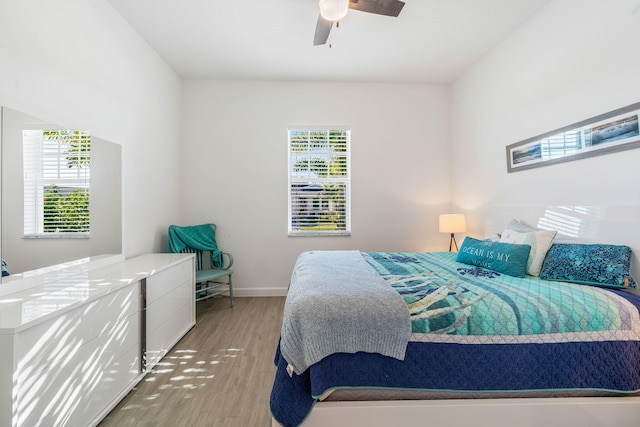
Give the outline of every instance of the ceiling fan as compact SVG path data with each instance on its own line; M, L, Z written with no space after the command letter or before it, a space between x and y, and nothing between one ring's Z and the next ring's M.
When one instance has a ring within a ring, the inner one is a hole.
M326 44L334 22L337 22L344 17L349 9L381 15L397 17L405 4L403 1L395 0L319 0L320 13L318 17L314 38L313 46Z

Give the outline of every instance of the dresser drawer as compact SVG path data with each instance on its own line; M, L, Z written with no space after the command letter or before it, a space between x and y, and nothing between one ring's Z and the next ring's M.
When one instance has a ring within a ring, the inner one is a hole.
M147 305L151 305L155 301L186 282L192 281L195 273L193 260L192 258L166 269L153 274L147 278Z
M98 401L103 408L124 390L139 373L139 317L137 312L128 317L118 318L115 327L112 331L100 335L87 342L71 341L60 346L57 353L65 357L54 357L46 363L46 370L27 366L17 372L18 380L15 388L17 421L19 426L53 425L86 425L95 415Z
M28 371L34 373L69 359L84 345L99 336L116 334L129 323L128 319L139 311L139 291L138 282L60 315L55 318L36 325L18 333L15 337L15 353L17 357L17 368L22 372Z

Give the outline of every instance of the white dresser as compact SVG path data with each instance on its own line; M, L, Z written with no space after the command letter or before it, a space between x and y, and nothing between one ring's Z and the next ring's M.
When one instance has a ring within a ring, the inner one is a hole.
M48 274L37 283L26 286L15 283L4 284L0 298L0 426L95 426L179 340L195 323L194 279L195 275L194 257L190 254L148 254L134 258L105 265L80 264Z

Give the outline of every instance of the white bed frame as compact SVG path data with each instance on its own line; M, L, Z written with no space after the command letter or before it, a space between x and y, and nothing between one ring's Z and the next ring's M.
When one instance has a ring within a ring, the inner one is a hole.
M335 402L317 402L302 427L359 427L430 426L466 427L640 427L640 396L624 397L574 397L440 400ZM489 221L476 220L482 229L478 234L487 235L501 231L511 218L522 220L533 226L539 226L541 221L559 217L580 225L579 238L605 243L629 245L633 250L632 273L635 279L640 281L640 223L640 206L612 207L583 207L574 210L564 207L527 206L523 207L503 207L480 213L481 217L493 219ZM276 427L280 424L273 420L272 425Z
M585 398L530 398L496 399L434 400L426 401L324 402L317 403L302 427L355 427L359 426L376 427L410 426L483 427L634 427L640 426L640 397L595 397ZM276 427L280 424L273 420L272 426Z

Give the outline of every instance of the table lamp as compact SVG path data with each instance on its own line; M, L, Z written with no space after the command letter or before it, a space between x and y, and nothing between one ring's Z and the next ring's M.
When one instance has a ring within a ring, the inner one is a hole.
M451 253L454 244L457 252L459 248L455 239L454 233L462 232L466 232L466 223L464 214L443 214L439 216L439 231L441 232L450 233L451 238L449 250Z

